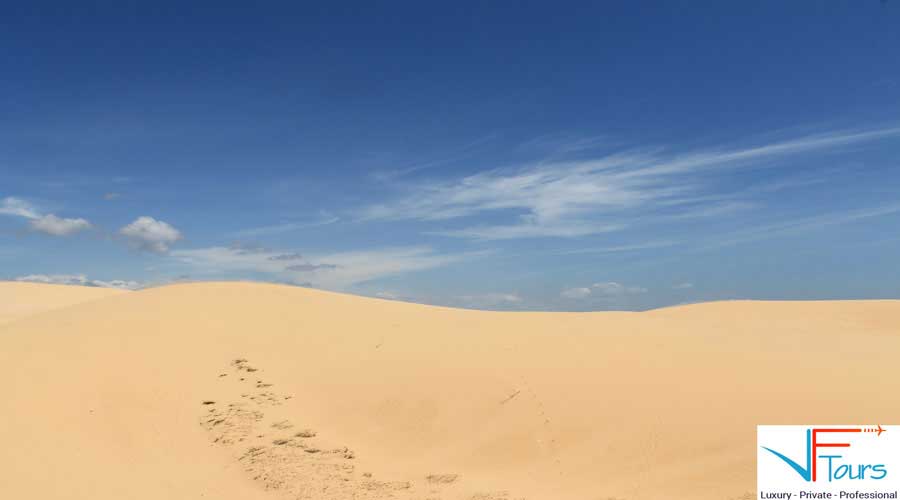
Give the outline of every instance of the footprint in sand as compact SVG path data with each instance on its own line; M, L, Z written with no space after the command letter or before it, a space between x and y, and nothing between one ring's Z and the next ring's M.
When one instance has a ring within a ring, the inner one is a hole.
M351 498L362 500L375 500L388 498L419 500L423 498L412 483L382 481L357 473L353 464L355 453L347 447L323 447L324 442L312 442L318 435L313 429L301 429L293 432L295 417L281 404L292 397L271 390L272 384L256 379L254 386L268 390L253 394L241 391L242 384L217 376L221 383L234 387L233 402L218 403L208 400L203 402L208 411L200 420L213 442L230 450L247 473L267 490L277 490L291 498L305 500L340 500ZM238 373L259 371L243 358L231 361L232 368ZM438 484L450 484L448 475L434 475Z
M433 484L438 484L442 485L451 484L457 481L459 476L455 474L434 474L426 476L425 478L428 483Z
M267 391L247 394L243 376L239 379L217 376L218 382L232 389L232 398L225 397L223 401L203 400L201 407L206 409L199 422L206 429L212 442L227 449L242 466L248 475L266 490L278 491L288 498L300 500L381 500L385 499L408 500L457 500L458 496L445 497L461 480L457 474L430 474L417 481L386 481L373 478L372 474L356 472L354 464L356 454L348 447L332 447L313 430L306 428L295 429L296 416L282 403L292 397L270 389L272 384L257 380L252 384ZM476 494L466 500L513 500L503 491ZM231 361L231 366L238 374L259 371L242 357ZM530 388L525 387L523 392L536 400ZM511 401L519 395L518 390L507 402Z
M276 422L271 425L271 427L275 429L282 430L289 429L293 427L293 424L286 420L282 421Z

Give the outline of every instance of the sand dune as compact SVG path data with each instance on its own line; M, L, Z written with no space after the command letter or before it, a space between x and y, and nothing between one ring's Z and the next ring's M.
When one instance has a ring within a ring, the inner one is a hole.
M17 282L0 282L0 325L34 314L45 311L65 307L84 302L122 293L125 293L121 290L108 288L63 286Z
M0 363L6 368L0 380L0 499L405 499L466 500L667 499L722 500L752 497L755 483L755 426L759 423L895 423L900 415L900 401L894 395L900 374L900 301L709 303L641 313L500 313L455 310L348 296L292 287L241 283L184 284L97 298L97 290L4 283L0 296L46 298L45 306L3 306L2 315L30 314L0 326Z

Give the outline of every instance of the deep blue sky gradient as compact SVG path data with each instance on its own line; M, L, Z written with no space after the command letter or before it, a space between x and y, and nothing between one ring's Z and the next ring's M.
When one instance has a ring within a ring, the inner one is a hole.
M178 279L261 279L466 307L585 310L617 308L640 309L684 302L736 298L797 299L900 297L900 204L900 5L896 2L321 2L119 2L24 2L4 7L0 30L0 200L27 203L37 214L89 220L92 229L65 236L44 234L25 217L0 213L0 277L85 274L92 279L163 283ZM817 139L828 138L813 146L740 160L719 157L713 170L702 166L654 179L653 186L592 186L586 203L566 201L591 179L579 177L579 166L610 157L631 159L609 167L617 174L679 159ZM123 235L121 229L142 215L163 221L183 236L163 251L153 251ZM269 266L271 256L303 254L294 272ZM526 177L529 172L561 180L559 190L542 191L548 181ZM513 225L525 235L498 237ZM522 204L536 188L540 202Z

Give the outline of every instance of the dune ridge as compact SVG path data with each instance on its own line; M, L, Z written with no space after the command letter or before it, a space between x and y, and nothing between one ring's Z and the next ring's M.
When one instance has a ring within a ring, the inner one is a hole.
M0 281L0 325L25 317L42 312L115 295L127 292L123 290L108 288L56 285L22 282L8 282Z
M0 498L83 499L331 499L536 500L742 499L755 497L755 425L762 423L892 423L900 414L900 400L872 395L893 394L900 372L894 359L900 351L900 301L768 302L737 301L690 305L639 313L504 313L449 309L358 297L285 286L247 283L193 283L98 296L95 289L64 287L72 297L85 293L83 301L59 300L56 286L0 283L0 297L18 296L17 319L0 325L0 363L8 369L0 381ZM22 306L26 292L33 305Z

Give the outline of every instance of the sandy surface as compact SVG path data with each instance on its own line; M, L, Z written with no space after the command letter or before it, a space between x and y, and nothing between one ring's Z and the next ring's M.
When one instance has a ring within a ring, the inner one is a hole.
M394 499L475 500L738 499L754 493L756 423L898 423L900 399L894 397L900 373L900 302L729 302L687 306L642 313L496 313L454 310L347 296L285 286L208 283L181 285L96 297L97 290L20 284L0 285L5 314L19 318L0 326L0 446L0 498L21 499Z
M115 289L91 287L62 286L19 282L6 282L0 281L0 325L41 312L64 307L125 292Z

